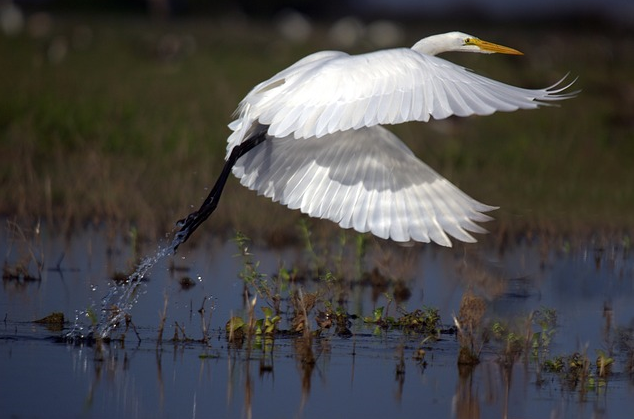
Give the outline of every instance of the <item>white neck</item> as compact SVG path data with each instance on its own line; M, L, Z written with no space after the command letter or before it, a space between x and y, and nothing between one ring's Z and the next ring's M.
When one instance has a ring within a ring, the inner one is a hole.
M445 37L442 35L433 35L422 39L412 46L412 49L418 52L429 55L436 55L440 53L448 51L446 42L441 42L441 37Z

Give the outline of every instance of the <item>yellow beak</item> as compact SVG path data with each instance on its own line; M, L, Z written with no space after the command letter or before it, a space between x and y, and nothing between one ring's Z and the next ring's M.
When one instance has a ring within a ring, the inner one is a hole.
M523 55L523 53L515 49L485 41L475 38L471 38L466 42L469 44L474 45L480 48L483 52L496 53L508 54L515 55Z

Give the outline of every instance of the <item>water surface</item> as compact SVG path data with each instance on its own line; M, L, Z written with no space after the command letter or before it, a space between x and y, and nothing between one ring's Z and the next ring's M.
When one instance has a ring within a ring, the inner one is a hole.
M394 271L411 294L401 307L408 311L423 307L437 307L445 330L436 341L399 330L382 330L357 318L351 322L352 337L342 337L327 329L309 344L301 338L280 336L270 345L229 345L223 328L231 315L245 316L242 273L245 259L239 256L235 242L208 241L196 249L182 247L176 256L162 259L149 272L129 313L137 332L127 331L124 340L98 344L87 340L70 341L62 338L73 329L75 316L86 333L91 323L84 313L90 308L99 310L101 299L111 291L114 272L129 271L135 260L131 244L121 236L109 239L105 231L88 229L68 239L46 235L32 244L45 259L41 280L4 279L0 299L0 403L4 417L120 417L143 418L201 417L264 418L378 417L408 418L413 417L611 418L628 417L634 406L634 383L631 366L634 349L634 267L630 250L619 243L609 247L552 245L522 240L503 251L474 246L446 250L433 245L407 249L374 242L363 261L364 270L381 269ZM487 304L486 321L504 323L518 332L534 310L553 309L558 317L545 358L583 353L594 363L601 350L613 358L612 373L604 379L597 378L594 366L590 369L594 382L572 385L559 374L539 372L538 362L527 355L505 362L503 345L494 339L483 343L478 366L457 367L458 341L451 329L466 290L483 297ZM249 248L258 271L272 277L281 267L306 266L306 249L276 249ZM347 313L370 317L377 306L388 306L385 295L368 285L345 287ZM4 230L0 242L9 267L20 258L20 244ZM68 321L60 331L32 322L53 312L63 312ZM158 327L167 297L167 319L162 342L158 342ZM208 343L202 343L202 318L210 327ZM184 289L178 281L187 275L196 285ZM296 285L310 291L316 283L308 280ZM425 351L424 362L414 356L421 347ZM256 305L256 317L266 302L261 299ZM177 328L181 341L170 341ZM393 301L389 315L398 315ZM385 290L389 294L394 291L391 281ZM153 254L150 247L141 253ZM190 340L182 341L183 331Z

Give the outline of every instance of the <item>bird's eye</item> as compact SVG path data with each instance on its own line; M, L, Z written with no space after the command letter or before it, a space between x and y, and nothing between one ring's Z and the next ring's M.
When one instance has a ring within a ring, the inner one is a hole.
M472 43L472 39L470 38L465 38L464 40L464 44L467 45L471 43Z

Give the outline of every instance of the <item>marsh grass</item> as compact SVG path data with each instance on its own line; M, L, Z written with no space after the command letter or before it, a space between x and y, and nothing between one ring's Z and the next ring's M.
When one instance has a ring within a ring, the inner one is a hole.
M40 224L36 223L32 228L24 228L14 221L6 220L6 227L8 234L8 241L2 269L2 279L11 281L26 282L40 281L42 277L42 272L44 268L45 258L42 242ZM60 269L61 260L57 264L57 269ZM8 260L13 260L12 264Z
M243 95L254 85L312 51L333 48L325 35L326 26L320 23L306 45L286 43L270 24L239 19L195 19L156 23L139 18L80 16L54 16L51 32L36 38L25 35L0 39L0 54L3 58L0 81L0 213L30 220L40 217L64 231L89 223L109 225L117 229L137 226L141 238L161 237L173 229L173 223L199 205L221 168L231 115ZM505 28L503 34L470 25L464 29L513 45L527 53L521 58L452 55L447 58L502 81L539 88L570 71L583 93L557 108L399 126L393 128L423 160L475 198L502 208L492 214L498 220L487 225L496 241L513 234L570 234L627 236L634 222L630 204L634 201L634 172L629 169L634 156L634 135L632 130L634 93L632 82L634 39L609 28L551 30L547 24L530 26L530 33L521 25ZM299 215L246 190L232 179L213 219L203 229L223 234L235 227L274 244L296 240ZM455 28L453 22L446 25L408 25L406 45L429 33ZM312 228L335 232L333 223L315 221ZM66 45L65 53L53 59L49 50L60 43ZM351 52L374 49L366 42Z

